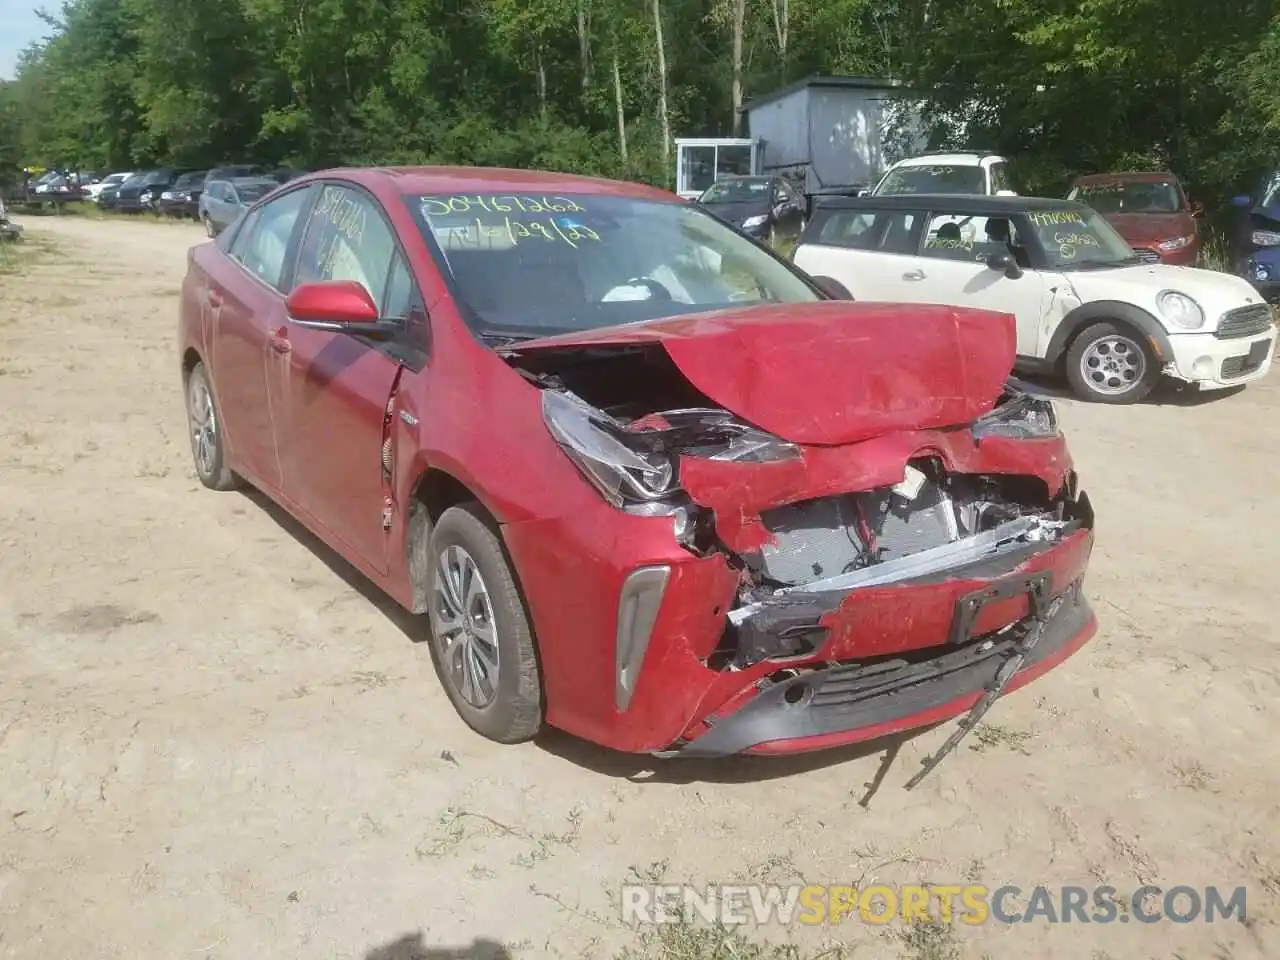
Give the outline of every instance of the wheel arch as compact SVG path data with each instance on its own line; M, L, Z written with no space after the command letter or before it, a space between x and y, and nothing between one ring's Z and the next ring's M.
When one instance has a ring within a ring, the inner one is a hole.
M1098 322L1109 322L1130 328L1147 342L1155 354L1158 363L1162 366L1173 360L1173 352L1167 331L1151 313L1132 304L1121 301L1092 301L1076 308L1065 316L1053 333L1045 355L1045 363L1055 367L1061 364L1075 339L1088 327Z
M405 543L407 567L412 595L412 613L423 614L428 610L427 576L430 560L427 548L431 530L447 509L466 503L476 503L492 519L518 587L520 583L519 574L511 558L501 531L502 522L498 513L474 487L458 477L455 473L438 466L427 465L422 468L413 483L409 497L409 512Z

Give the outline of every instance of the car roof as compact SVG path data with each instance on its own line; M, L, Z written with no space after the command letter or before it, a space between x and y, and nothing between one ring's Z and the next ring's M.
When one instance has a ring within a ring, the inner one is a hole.
M1031 211L1054 210L1070 210L1085 211L1090 209L1081 203L1062 199L1039 197L917 193L870 197L850 197L834 196L817 198L818 209L891 210L925 210L936 213L950 213L983 216L1008 216Z
M958 151L942 153L926 153L901 160L893 166L902 167L933 165L968 165L977 166L987 159L1001 159L998 155L987 152L980 152Z
M1124 171L1089 174L1080 176L1074 179L1073 185L1084 185L1122 182L1126 181L1137 182L1164 182L1179 179L1172 172L1148 171Z
M685 203L682 199L672 193L642 184L556 172L486 167L440 166L337 168L309 173L292 183L299 184L316 180L342 178L370 187L378 183L386 184L401 195L489 193L570 193L618 196L674 203Z

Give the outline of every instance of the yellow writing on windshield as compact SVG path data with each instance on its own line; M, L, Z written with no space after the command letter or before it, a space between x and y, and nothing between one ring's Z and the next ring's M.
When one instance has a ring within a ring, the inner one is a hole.
M428 217L468 213L478 211L493 213L531 213L535 214L585 212L585 208L565 197L540 197L509 195L455 195L444 197L423 197L421 201L424 215Z
M1083 215L1074 211L1056 210L1049 211L1034 211L1027 214L1028 218L1032 224L1038 227L1069 224L1085 225L1086 221Z
M433 231L443 249L504 249L514 247L525 241L542 241L563 242L576 249L581 242L599 242L601 238L598 233L582 224L568 218L522 219L505 217L488 222L477 218L464 222L438 226Z
M1060 244L1068 244L1078 246L1085 246L1100 247L1101 245L1096 237L1088 234L1055 232L1054 237L1054 242Z

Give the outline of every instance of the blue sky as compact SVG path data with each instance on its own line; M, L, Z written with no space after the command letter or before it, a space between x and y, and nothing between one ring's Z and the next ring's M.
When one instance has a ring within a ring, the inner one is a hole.
M0 79L13 79L17 54L31 43L46 35L49 28L35 13L35 8L42 6L56 12L61 5L54 0L0 0Z

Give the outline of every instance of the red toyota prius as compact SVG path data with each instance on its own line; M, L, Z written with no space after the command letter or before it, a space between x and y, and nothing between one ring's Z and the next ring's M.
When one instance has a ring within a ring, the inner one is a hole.
M224 491L246 482L265 492L415 615L452 704L474 730L499 742L525 741L546 724L621 751L688 756L797 752L848 743L938 722L1033 679L1074 653L1097 629L1081 586L1093 541L1093 512L1080 490L1052 406L1009 379L1016 346L1011 316L944 306L853 303L831 298L822 286L747 236L670 194L639 185L528 171L422 168L325 171L302 177L264 197L215 241L192 249L181 299L181 354L195 467L205 486Z

